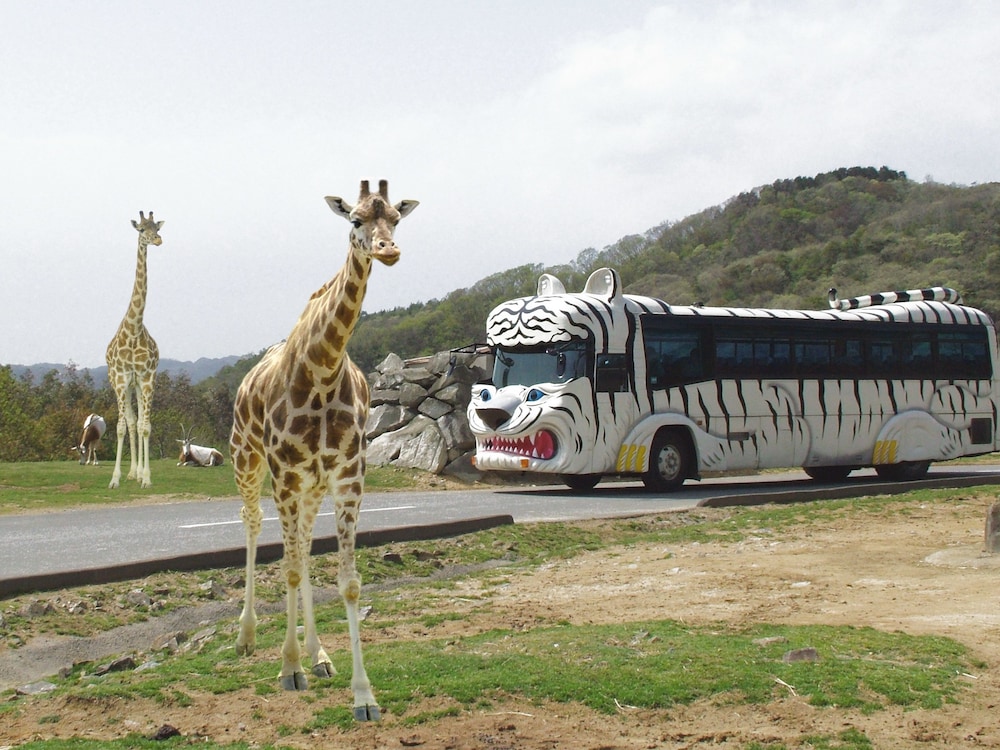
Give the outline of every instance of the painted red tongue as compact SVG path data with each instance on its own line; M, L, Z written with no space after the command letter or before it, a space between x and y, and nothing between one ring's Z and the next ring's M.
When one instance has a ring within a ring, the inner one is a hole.
M537 434L534 445L536 453L540 458L546 459L551 458L554 453L555 447L552 434L546 430L542 430Z

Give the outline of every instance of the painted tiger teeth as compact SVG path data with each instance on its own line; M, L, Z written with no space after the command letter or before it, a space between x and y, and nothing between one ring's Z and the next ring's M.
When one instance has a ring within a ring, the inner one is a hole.
M545 429L535 434L512 438L497 436L485 439L483 443L484 449L488 451L495 451L545 460L550 459L555 455L556 442L553 434Z

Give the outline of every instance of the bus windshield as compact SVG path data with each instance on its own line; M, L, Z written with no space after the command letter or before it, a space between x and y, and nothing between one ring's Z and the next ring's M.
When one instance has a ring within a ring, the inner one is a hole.
M560 344L541 347L521 347L506 349L499 347L495 348L495 363L492 381L497 388L512 385L530 386L541 383L563 383L587 375L587 348L585 342L568 342Z

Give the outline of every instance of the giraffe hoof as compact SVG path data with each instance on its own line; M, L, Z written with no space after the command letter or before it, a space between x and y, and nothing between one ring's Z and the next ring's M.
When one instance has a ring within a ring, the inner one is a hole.
M235 649L237 656L249 656L253 654L255 649L254 644L248 643L240 644L242 643L237 642Z
M336 674L336 670L330 662L321 662L313 666L311 671L316 677L323 678L330 678Z
M308 687L307 677L301 672L296 672L293 674L280 676L280 681L281 687L285 690L306 690Z
M368 721L381 721L381 711L379 706L375 705L362 705L354 707L353 712L355 721L361 722Z

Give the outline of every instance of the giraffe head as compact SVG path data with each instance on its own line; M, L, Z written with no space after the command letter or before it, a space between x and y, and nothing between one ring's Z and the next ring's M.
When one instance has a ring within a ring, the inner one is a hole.
M369 181L362 181L358 203L354 206L347 204L341 197L327 196L325 199L332 210L352 223L352 244L356 244L368 257L374 258L387 265L391 266L399 259L400 251L393 238L396 225L418 205L418 200L403 200L393 206L389 201L386 180L380 180L378 193L370 193Z
M163 221L155 222L152 210L148 218L140 210L140 222L132 220L132 224L139 233L139 241L141 245L147 245L151 244L157 246L161 245L162 240L159 234L160 229L164 223Z

